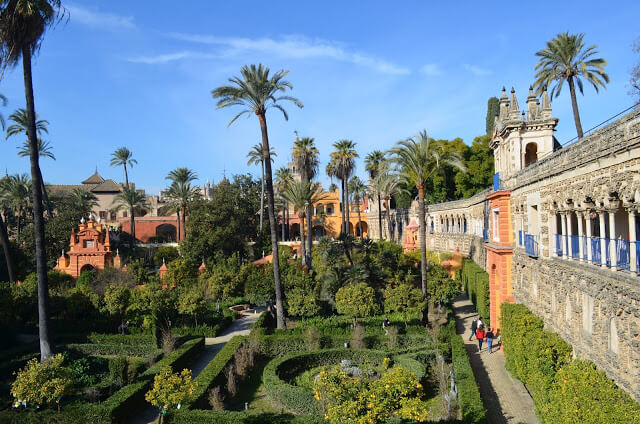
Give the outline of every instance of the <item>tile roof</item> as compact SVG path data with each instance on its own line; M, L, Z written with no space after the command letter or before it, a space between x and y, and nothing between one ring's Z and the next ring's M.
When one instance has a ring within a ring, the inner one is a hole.
M82 182L82 184L93 185L103 184L102 183L106 181L98 174L97 169L96 172L91 176Z
M111 179L109 179L104 181L100 184L92 188L91 191L95 193L112 192L120 192L122 188Z

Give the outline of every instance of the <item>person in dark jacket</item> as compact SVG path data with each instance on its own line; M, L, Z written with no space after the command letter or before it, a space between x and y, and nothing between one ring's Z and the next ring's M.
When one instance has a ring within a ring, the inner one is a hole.
M476 317L473 318L471 325L471 333L469 337L469 341L473 340L472 339L475 335L477 328L477 326L478 322Z
M488 352L490 355L492 352L492 343L495 336L494 335L491 328L488 328L487 333L486 331L485 337L487 342L487 346Z

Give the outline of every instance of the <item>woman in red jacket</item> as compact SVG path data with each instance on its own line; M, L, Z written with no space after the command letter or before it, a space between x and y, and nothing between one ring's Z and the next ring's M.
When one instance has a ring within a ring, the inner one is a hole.
M484 326L482 325L478 327L476 331L476 336L478 343L478 352L481 352L482 346L485 336Z

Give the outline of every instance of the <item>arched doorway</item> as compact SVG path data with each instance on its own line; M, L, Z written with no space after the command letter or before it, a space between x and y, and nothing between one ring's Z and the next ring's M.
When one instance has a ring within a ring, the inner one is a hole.
M175 225L171 224L160 224L156 229L156 236L162 238L166 242L173 242L176 240L177 230Z
M350 222L349 221L348 232L350 235L354 235L355 234L354 232L354 228L352 223Z
M536 162L537 162L537 144L533 142L532 143L528 143L525 148L525 167L526 167Z
M366 237L368 233L368 227L366 222L360 221L356 227L356 232L358 237ZM362 235L360 232L360 227L362 227Z
M80 274L82 274L84 272L95 272L95 270L96 270L94 266L90 264L84 264L80 269Z
M300 225L299 223L295 223L291 225L291 230L290 237L291 239L296 240L300 238Z
M313 227L313 237L316 241L320 238L325 235L324 227L321 225L317 225Z

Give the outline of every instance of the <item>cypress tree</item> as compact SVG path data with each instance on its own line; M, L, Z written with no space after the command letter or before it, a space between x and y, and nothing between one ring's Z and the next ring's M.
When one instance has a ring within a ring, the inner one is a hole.
M499 99L496 97L489 97L488 102L486 120L486 134L490 136L493 131L494 124L494 120L495 116L499 114Z

